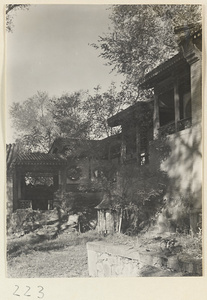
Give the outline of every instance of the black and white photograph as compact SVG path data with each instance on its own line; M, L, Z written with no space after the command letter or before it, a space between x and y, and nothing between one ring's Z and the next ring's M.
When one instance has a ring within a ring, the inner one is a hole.
M6 278L54 278L137 277L203 277L203 218L202 199L203 163L202 154L203 150L202 57L202 5L198 4L21 4L5 4L6 132Z

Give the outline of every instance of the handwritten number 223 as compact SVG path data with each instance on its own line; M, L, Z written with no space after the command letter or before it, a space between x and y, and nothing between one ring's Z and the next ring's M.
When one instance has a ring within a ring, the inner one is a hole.
M44 297L44 293L43 292L44 288L42 286L38 286L38 297L36 298L42 299ZM30 294L29 293L29 292L31 288L28 286L26 286L27 289L25 293L24 292L24 296L30 297L32 295ZM19 290L19 286L17 285L15 285L16 288L13 294L15 296L19 296L21 295L16 292Z

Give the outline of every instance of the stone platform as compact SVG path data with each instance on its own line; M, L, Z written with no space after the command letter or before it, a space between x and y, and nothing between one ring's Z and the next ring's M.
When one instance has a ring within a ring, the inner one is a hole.
M178 255L166 256L161 252L149 251L151 252L143 251L138 251L138 249L125 245L109 244L101 241L99 242L91 242L87 243L89 277L147 277L154 276L152 277L187 276L202 276L201 260L188 261L180 260Z

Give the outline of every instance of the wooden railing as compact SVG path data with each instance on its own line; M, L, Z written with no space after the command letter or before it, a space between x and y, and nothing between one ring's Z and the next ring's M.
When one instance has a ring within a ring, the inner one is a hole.
M32 200L22 200L22 199L18 201L18 208L21 209L25 209L32 208ZM52 210L53 208L53 200L48 200L48 210Z
M180 131L191 127L192 125L192 119L191 117L189 118L183 119L178 122L178 131Z
M174 122L167 124L159 128L159 131L160 137L164 137L168 135L176 133L176 129L175 122ZM188 118L180 120L177 123L177 131L181 131L191 127L192 125L192 118Z
M19 209L23 209L32 208L32 200L19 200Z

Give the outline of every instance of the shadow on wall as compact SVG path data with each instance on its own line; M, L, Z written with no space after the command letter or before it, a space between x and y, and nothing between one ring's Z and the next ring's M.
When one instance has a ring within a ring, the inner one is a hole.
M166 172L169 182L167 190L166 199L168 204L165 213L175 224L179 220L184 222L185 219L192 219L192 215L194 220L190 225L193 232L197 231L197 227L201 226L199 218L199 214L201 214L202 206L202 165L201 142L201 127L198 123L191 128L170 136L166 139L166 143L171 149L168 157L162 161L160 170Z

